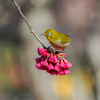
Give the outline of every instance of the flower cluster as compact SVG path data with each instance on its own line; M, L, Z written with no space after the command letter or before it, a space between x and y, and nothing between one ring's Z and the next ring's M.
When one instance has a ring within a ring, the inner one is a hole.
M36 61L36 65L35 65L38 69L43 70L45 70L52 75L65 75L70 73L70 71L68 69L73 66L72 65L69 61L68 62L65 58L65 56L66 54L61 53L63 52L59 52L53 53L53 52L46 49L40 48L38 48L38 53L41 57L35 59Z

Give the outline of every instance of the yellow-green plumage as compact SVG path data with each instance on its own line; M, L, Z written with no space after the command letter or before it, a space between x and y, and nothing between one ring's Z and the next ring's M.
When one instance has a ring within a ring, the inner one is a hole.
M68 46L71 39L69 36L63 33L57 32L57 31L53 29L49 29L45 31L44 34L49 41L52 46L57 50L63 50Z

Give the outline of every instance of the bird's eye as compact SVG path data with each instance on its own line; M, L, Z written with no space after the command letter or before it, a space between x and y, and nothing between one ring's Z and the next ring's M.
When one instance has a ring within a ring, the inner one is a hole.
M48 31L48 35L51 35L50 31L49 33Z

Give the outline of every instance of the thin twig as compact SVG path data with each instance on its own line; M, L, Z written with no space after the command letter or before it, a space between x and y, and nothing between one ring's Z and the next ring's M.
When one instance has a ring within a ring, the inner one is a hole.
M32 27L22 12L19 5L17 4L15 0L12 0L15 5L18 9L19 12L23 18L26 22L30 30L30 31L36 38L41 44L44 48L46 48L43 43L36 34L36 33L32 28Z

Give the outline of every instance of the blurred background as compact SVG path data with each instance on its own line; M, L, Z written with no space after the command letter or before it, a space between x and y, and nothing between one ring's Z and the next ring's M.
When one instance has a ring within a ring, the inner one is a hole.
M29 29L26 23L21 16L12 1L13 0L0 0L0 100L100 100L100 0L15 0L21 7L22 11L32 26L36 33L43 42L45 46L50 46L50 45L46 38L39 35L49 28L53 28L59 32L62 32L69 35L72 39L70 44L67 49L63 52L66 53L66 59L74 65L70 68L71 74L62 76L56 75L58 76L52 76L44 71L38 70L35 66L35 58L39 57L37 50L38 47L42 47L35 37L31 34Z

